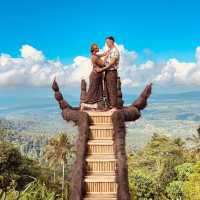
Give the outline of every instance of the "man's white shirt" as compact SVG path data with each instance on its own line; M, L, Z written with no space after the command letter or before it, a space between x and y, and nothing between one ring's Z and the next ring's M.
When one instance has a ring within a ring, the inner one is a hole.
M111 48L108 56L105 61L105 63L106 67L109 63L110 65L111 60L114 58L116 58L116 62L114 66L109 68L108 70L113 70L118 69L119 62L120 56L119 51L115 45L112 49Z

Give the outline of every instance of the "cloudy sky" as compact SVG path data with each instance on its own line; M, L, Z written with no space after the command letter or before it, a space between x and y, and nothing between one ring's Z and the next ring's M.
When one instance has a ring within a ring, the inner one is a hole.
M23 0L17 1L5 0L0 0L1 6L1 10L0 15L1 19L0 44L0 88L11 87L38 87L49 86L55 76L59 83L66 87L79 86L81 78L87 79L92 68L89 57L89 47L91 43L97 42L103 51L106 35L113 35L116 39L121 56L119 74L123 83L123 87L131 90L140 89L149 82L153 82L157 92L170 91L179 91L198 90L200 85L200 29L198 26L200 15L199 9L200 5L197 0L185 1L176 0L152 1L145 0L135 1L116 1L112 0L108 1L103 0L100 4L93 1L66 1L62 0L54 1L27 1Z

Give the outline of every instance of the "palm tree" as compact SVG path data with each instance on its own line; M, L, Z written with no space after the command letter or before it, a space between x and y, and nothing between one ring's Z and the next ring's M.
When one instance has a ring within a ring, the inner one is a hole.
M44 160L48 162L49 166L53 168L53 181L55 185L56 177L56 167L58 166L56 154L55 150L56 148L55 149L56 144L55 146L56 143L55 138L52 138L49 142L45 147L43 151L43 158L46 159Z
M64 192L65 174L65 165L67 164L68 160L72 155L72 150L73 144L72 146L71 139L66 134L62 133L60 133L49 141L44 150L44 158L49 161L50 166L53 166L54 170L54 184L55 182L55 172L56 168L58 165L62 166L62 197L64 196Z

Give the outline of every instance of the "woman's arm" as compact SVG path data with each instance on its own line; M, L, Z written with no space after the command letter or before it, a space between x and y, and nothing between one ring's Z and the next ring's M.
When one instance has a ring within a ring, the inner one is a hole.
M98 66L99 67L105 67L104 61L99 58L97 57L99 56L93 56L92 58L92 62L93 64Z
M108 55L110 51L111 50L108 50L103 53L97 54L97 56L101 58L101 57L108 56Z
M116 60L114 57L109 64L105 66L104 64L104 66L100 68L100 67L97 69L95 70L98 72L102 72L108 69L113 66L116 62Z

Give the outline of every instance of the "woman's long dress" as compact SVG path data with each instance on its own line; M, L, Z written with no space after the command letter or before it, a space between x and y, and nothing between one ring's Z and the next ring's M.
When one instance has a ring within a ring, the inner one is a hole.
M96 72L95 69L97 67L103 67L104 65L103 61L98 57L95 55L93 55L91 59L93 65L93 69L89 77L89 87L84 100L83 103L89 104L93 104L98 103L98 102L103 100L103 79L102 81L103 76L102 72Z

